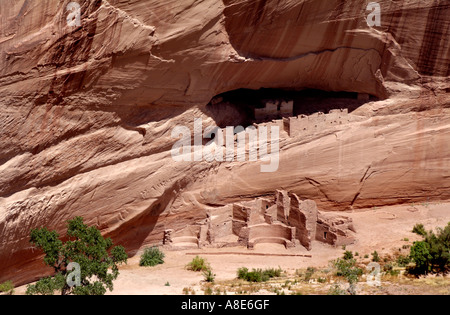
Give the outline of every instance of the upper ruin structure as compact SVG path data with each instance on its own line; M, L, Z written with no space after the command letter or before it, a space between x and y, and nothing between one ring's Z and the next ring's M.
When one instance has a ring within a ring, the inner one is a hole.
M208 247L243 246L252 250L257 243L273 243L282 244L288 248L302 246L310 251L315 240L335 246L347 245L355 242L355 230L351 219L342 215L320 212L314 200L302 200L295 194L280 190L275 193L274 199L264 198L257 198L251 201L229 204L222 207L208 209L206 219L177 231L165 230L163 244L170 248L175 249L190 247L202 248Z

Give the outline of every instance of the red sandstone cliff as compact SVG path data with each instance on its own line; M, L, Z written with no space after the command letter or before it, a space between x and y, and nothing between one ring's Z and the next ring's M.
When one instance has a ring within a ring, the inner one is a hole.
M67 26L67 1L18 0L0 3L0 282L11 279L18 285L41 275L41 263L27 241L30 229L44 225L64 232L65 220L80 215L132 252L149 243L161 243L165 228L177 229L206 216L205 205L222 205L269 194L281 188L316 201L322 210L340 210L415 201L446 199L450 198L450 65L450 8L447 1L378 1L381 8L381 27L367 25L367 1L309 0L258 0L254 1L220 0L151 0L129 1L81 0L81 27ZM194 118L202 117L206 126L215 122L205 106L215 95L240 88L311 88L329 91L344 91L371 94L383 100L368 103L352 113L357 119L336 129L324 128L300 137L282 136L280 144L280 165L277 173L260 173L260 162L206 163L174 163L170 153L173 142L171 132L175 125L192 127Z

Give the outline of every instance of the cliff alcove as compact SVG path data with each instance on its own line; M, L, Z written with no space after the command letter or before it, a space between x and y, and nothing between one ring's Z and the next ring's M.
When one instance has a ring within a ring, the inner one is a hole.
M301 115L309 115L320 112L327 113L332 110L337 109L347 109L349 113L366 103L378 100L377 97L367 94L341 91L337 92L314 89L303 89L301 90L266 88L256 90L248 89L238 89L219 94L212 98L206 107L207 112L215 121L219 127L223 128L227 126L238 126L236 125L248 126L254 123L262 123L271 121L275 119L294 117Z

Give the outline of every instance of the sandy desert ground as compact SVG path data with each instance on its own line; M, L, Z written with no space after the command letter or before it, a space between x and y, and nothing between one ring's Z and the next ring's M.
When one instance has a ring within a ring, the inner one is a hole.
M279 282L293 281L300 271L312 266L318 270L328 267L330 261L342 256L344 251L342 247L335 247L314 241L313 249L308 251L302 247L287 249L283 246L274 244L258 244L253 251L242 247L212 248L175 250L164 250L166 263L153 267L139 267L139 254L129 259L128 264L121 267L119 276L114 285L114 291L107 294L122 295L183 295L186 289L199 295L204 294L205 286L203 273L186 270L186 266L197 254L207 260L216 276L215 281L216 287L227 288L227 294L251 294L251 292L232 292L230 287L240 284L236 279L236 272L239 267L256 268L281 268L284 272L284 276ZM450 201L441 203L430 203L412 204L366 209L344 213L352 218L357 232L357 240L354 244L346 246L346 250L359 253L357 261L366 264L370 261L372 252L377 251L381 257L394 257L396 253L408 254L409 250L406 246L421 238L410 231L416 223L422 223L427 230L445 226L450 220ZM432 276L416 279L401 276L392 282L383 278L381 288L371 290L364 286L364 281L360 282L359 286L361 294L450 294L450 277ZM304 289L303 293L322 294L331 284L306 284L317 289ZM261 287L252 294L276 294L267 287ZM15 294L25 294L26 285L16 289ZM364 255L370 255L364 260Z

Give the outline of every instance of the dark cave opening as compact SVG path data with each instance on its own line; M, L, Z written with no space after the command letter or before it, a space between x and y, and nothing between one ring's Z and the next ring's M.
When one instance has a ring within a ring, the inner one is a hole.
M336 109L347 109L349 114L365 103L378 100L376 97L366 94L351 92L333 92L314 89L297 90L277 89L269 89L263 88L258 90L244 89L240 89L234 90L220 94L214 97L206 107L208 113L216 122L218 127L235 126L239 125L247 126L257 123L261 123L283 118L284 117L293 117L301 115L310 115L319 112L327 113L331 110Z

